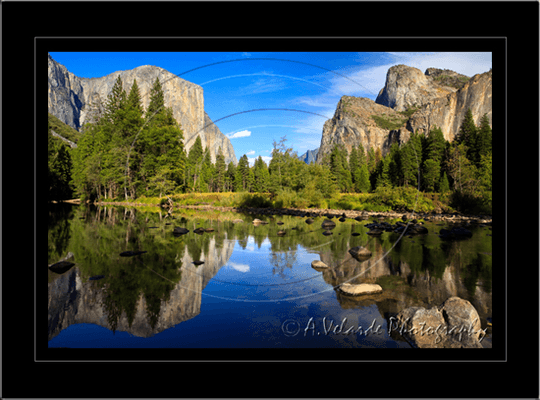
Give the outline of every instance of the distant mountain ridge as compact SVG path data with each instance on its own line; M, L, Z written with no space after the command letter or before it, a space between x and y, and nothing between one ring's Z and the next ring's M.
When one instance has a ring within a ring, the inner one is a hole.
M200 136L203 148L208 145L212 162L215 162L219 147L221 147L227 164L231 162L238 164L233 147L230 141L211 120L204 110L204 101L203 90L200 86L182 79L160 67L147 65L124 71L117 71L100 78L80 78L68 71L66 67L58 63L49 55L48 60L48 112L56 117L61 121L79 131L86 122L90 122L95 115L102 110L104 105L117 77L121 76L124 88L128 93L135 79L138 84L144 110L148 106L150 99L150 91L156 78L160 80L164 94L165 107L172 107L174 118L179 122L184 133L184 143L187 152L194 143L196 136Z
M305 153L299 157L299 158L307 164L309 164L312 162L316 163L318 152L319 152L319 148L317 148L313 150L309 150Z

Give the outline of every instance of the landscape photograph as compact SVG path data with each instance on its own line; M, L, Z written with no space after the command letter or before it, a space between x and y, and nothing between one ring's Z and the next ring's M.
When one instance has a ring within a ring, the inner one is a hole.
M505 126L493 126L492 52L365 52L251 51L242 52L132 52L48 51L48 349L357 349L478 349L485 354L502 342L493 341L493 305L493 257L492 239L493 209L493 130L503 138ZM43 136L44 125L36 125L36 136ZM498 85L504 85L504 75L496 74Z

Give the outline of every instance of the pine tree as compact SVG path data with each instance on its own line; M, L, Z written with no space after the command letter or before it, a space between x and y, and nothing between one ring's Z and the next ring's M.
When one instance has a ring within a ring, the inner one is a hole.
M268 167L260 155L256 160L254 164L254 191L256 192L263 193L268 191L269 178L269 174Z
M164 96L161 84L157 76L150 93L150 102L148 107L146 111L145 117L148 121L161 111L164 107Z
M215 169L211 161L210 153L208 148L205 148L204 157L202 167L201 191L202 192L211 192L214 184L214 177Z
M375 152L372 147L369 147L367 154L367 161L368 171L370 174L371 175L374 171L376 167L376 162L377 164Z
M187 159L188 186L192 190L197 190L199 187L199 180L201 177L203 157L204 153L203 154L202 142L200 136L197 136L194 144L189 151Z
M434 126L429 132L427 138L427 145L425 159L431 159L440 162L443 156L445 147L445 141L444 136L442 130Z
M409 140L402 148L400 154L400 160L403 173L403 185L407 185L418 186L418 176L420 172L420 165L422 161L422 148L420 134L412 133Z
M104 118L110 123L114 125L120 123L124 116L123 111L125 108L127 99L125 90L123 88L123 83L120 75L119 74L113 86L111 93L108 95L107 100L105 107Z
M236 190L234 185L236 173L236 167L232 161L228 164L226 175L225 177L225 181L226 191L232 192Z
M340 191L343 192L350 192L353 186L351 172L348 165L346 157L347 152L343 146L335 145L330 154L330 169L335 178Z
M440 178L440 165L438 160L430 159L426 159L423 164L423 176L422 180L424 189L429 192L433 192L438 189L438 185Z
M240 159L236 170L235 181L235 187L236 191L244 191L249 190L249 173L250 169L248 160L247 155L244 154Z
M349 168L351 172L352 181L354 190L355 192L359 192L360 191L358 187L358 182L360 171L360 164L358 158L358 154L357 150L355 146L352 146L351 153L350 151L349 158Z
M221 147L219 147L217 157L216 155L215 174L215 186L217 192L223 192L225 189L225 179L226 169L225 158Z
M476 158L475 152L476 150L477 130L471 109L469 108L466 113L465 117L461 125L455 140L457 144L464 144L467 148L467 158L472 161Z
M439 192L441 193L445 193L449 191L450 189L450 187L448 179L446 172L444 172L440 180L439 188Z
M492 153L492 130L489 124L489 119L486 113L481 118L477 134L475 146L475 160L473 160L478 168L482 167L481 161L482 157L485 157Z
M359 178L358 183L358 187L360 192L365 193L369 192L371 189L371 185L369 177L369 173L368 169L367 164L363 164L360 168Z

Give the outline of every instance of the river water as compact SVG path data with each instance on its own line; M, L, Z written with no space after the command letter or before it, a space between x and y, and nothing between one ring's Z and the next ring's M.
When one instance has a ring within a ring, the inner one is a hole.
M447 223L423 223L429 233L410 237L387 231L380 236L370 236L364 225L374 221L337 220L331 235L325 236L321 227L324 218L314 218L314 224L306 224L305 218L292 216L265 216L213 211L176 210L170 215L157 207L139 208L50 205L48 227L48 265L53 264L72 253L73 268L59 274L48 270L48 347L78 348L409 348L410 344L392 329L389 319L403 309L414 306L430 307L439 305L452 295L471 301L480 316L482 329L488 328L484 346L491 344L491 328L487 326L492 314L492 227L471 225L472 238L456 241L442 240L436 233L442 228L451 228ZM378 283L383 289L383 294L349 297L334 288L343 282L358 283ZM350 256L347 250L360 244L374 253L368 261L360 262ZM323 270L311 268L312 260L321 260L331 268ZM124 251L143 251L147 252L130 258L119 256ZM173 227L186 227L190 233L179 236L173 234ZM214 230L200 234L192 232L200 227ZM259 218L269 224L253 225L253 218Z

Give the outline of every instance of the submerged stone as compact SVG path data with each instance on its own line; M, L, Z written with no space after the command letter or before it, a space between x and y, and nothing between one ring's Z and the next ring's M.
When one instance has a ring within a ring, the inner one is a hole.
M312 268L328 268L328 265L323 262L320 260L313 260L311 264Z
M336 227L336 223L327 219L325 220L324 220L322 224L322 228L332 228Z
M382 293L382 287L377 284L369 284L365 283L361 284L356 284L345 283L339 286L340 291L347 295L356 296L360 295L373 294Z
M173 231L173 234L178 235L183 235L188 233L189 231L188 229L181 227L175 227Z
M76 264L71 262L65 261L61 261L49 266L49 269L53 272L60 274L65 272L72 268L72 267Z
M371 257L372 253L371 251L362 246L357 246L350 249L349 252L354 258L359 259L359 258L364 259Z

